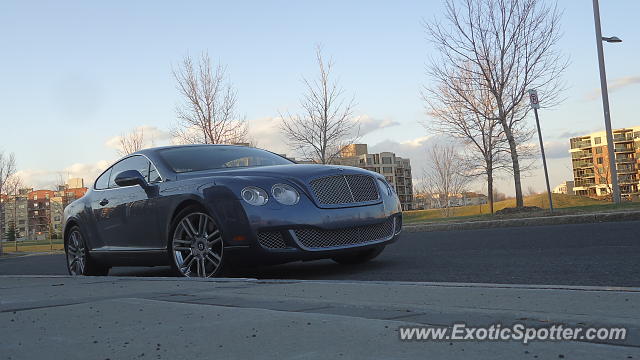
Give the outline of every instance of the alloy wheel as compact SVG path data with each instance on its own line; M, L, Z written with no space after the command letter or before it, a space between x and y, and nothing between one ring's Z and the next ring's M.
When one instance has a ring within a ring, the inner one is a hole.
M200 212L193 212L182 217L175 228L172 240L172 249L174 260L176 267L182 276L189 277L210 277L218 273L222 265L223 245L221 234L213 219L207 214Z
M83 242L81 234L79 230L75 230L69 235L69 239L67 245L67 259L69 271L71 275L85 275L86 259L86 249Z

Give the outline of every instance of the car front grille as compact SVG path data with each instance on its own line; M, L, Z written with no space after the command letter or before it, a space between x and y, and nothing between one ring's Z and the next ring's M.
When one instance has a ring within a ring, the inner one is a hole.
M273 249L286 248L288 247L285 242L281 232L270 231L268 232L258 232L258 240L261 245L266 248Z
M316 197L321 204L326 204L330 205L360 203L379 199L378 189L374 178L367 175L336 175L317 179L310 182L311 187Z
M354 245L383 240L391 237L394 233L394 220L390 219L382 223L372 225L346 228L334 230L324 230L313 228L305 228L293 230L299 243L306 248L327 248Z

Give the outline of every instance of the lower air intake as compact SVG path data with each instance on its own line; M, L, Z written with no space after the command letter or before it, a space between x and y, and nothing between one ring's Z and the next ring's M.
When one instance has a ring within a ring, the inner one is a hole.
M296 229L294 232L300 244L307 248L328 248L345 246L361 244L383 240L391 237L394 233L394 219L389 219L383 223L372 225L347 228L332 230L322 230L314 228L310 228Z
M258 240L261 245L266 248L272 249L287 248L287 246L281 233L279 232L258 232Z

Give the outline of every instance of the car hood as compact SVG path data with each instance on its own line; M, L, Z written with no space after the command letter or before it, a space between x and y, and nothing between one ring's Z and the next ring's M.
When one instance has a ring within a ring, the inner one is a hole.
M188 179L204 177L236 176L241 177L257 176L266 177L272 177L286 179L297 179L306 182L312 179L327 176L347 174L364 174L374 176L379 176L378 174L370 171L359 168L347 166L326 165L312 164L293 164L289 165L265 166L256 167L240 168L220 169L186 173L178 174L178 179Z

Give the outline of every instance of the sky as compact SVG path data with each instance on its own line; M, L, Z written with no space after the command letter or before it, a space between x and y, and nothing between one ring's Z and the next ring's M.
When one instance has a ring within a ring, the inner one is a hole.
M402 1L198 1L180 2L158 1L1 1L0 9L0 151L14 152L25 183L36 188L50 187L59 176L92 178L118 158L114 145L120 135L141 126L157 145L169 142L168 131L176 125L175 106L180 100L170 71L186 54L197 55L206 50L214 61L227 65L227 73L238 93L238 111L247 118L251 134L259 146L280 153L292 154L277 129L279 111L296 111L304 89L301 77L313 78L317 70L314 57L314 46L322 44L324 55L335 61L335 73L347 95L356 98L355 114L364 122L361 142L369 144L370 151L391 151L412 161L414 179L420 178L426 163L426 149L437 138L421 125L429 120L419 90L429 84L425 71L429 55L433 53L422 22L442 18L442 0ZM568 88L565 101L555 108L539 112L552 185L572 179L568 137L604 129L591 0L561 0L558 5L563 11L561 49L572 62L564 75ZM605 51L613 128L640 125L636 104L640 89L640 28L637 24L640 2L633 0L600 0L603 35L623 38L622 44L605 44ZM524 178L524 189L544 190L544 180L541 165ZM512 180L506 175L497 182L499 192L514 194ZM483 190L482 182L471 185L472 190Z

